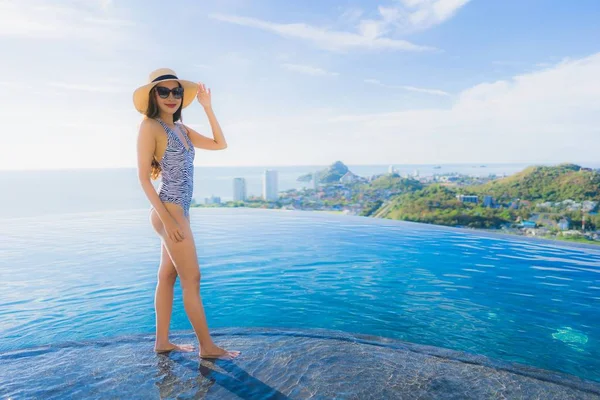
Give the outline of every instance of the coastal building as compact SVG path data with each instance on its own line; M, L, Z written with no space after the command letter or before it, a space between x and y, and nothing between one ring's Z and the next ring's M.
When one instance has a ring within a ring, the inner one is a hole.
M271 200L273 201L278 200L278 172L275 170L265 170L263 176L263 186L262 195L264 200Z
M205 204L220 204L221 202L221 200L219 196L215 196L213 195L209 198L205 198Z
M536 223L533 221L525 220L521 222L520 226L524 228L534 228L536 227Z
M397 171L394 167L393 165L389 165L388 169L388 173L390 174L394 174L398 172Z
M490 208L494 206L495 204L494 200L492 196L486 195L485 197L484 195L483 203L484 207L488 207Z
M247 195L247 189L246 182L245 178L234 178L233 183L233 201L246 201Z
M594 210L597 207L598 203L597 201L593 201L585 200L587 201L583 201L581 208L582 212L590 212Z
M350 183L354 182L358 179L357 176L350 171L348 171L340 178L340 182L343 183Z
M562 218L557 224L559 228L560 229L564 231L569 229L570 223L568 219L564 218Z
M474 195L456 195L457 199L461 202L466 203L473 203L477 204L478 202L478 196Z

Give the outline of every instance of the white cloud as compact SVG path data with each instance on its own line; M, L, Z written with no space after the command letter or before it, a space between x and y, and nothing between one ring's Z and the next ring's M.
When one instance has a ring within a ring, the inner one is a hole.
M370 49L374 50L385 49L421 52L436 50L431 47L416 45L404 40L399 40L374 36L372 34L380 34L376 27L371 28L367 27L363 28L361 34L337 31L316 27L302 23L292 23L288 24L276 23L253 18L219 14L209 14L211 18L222 21L264 30L286 37L306 40L311 42L316 46L331 51L343 51L351 49Z
M600 141L600 81L596 78L600 72L600 53L580 60L566 60L545 69L516 76L509 80L482 83L466 89L458 94L453 105L448 108L432 108L401 111L337 114L331 109L296 112L290 116L265 115L247 120L222 123L230 145L227 151L217 155L209 154L203 159L209 164L234 165L260 165L266 162L272 165L327 165L337 159L349 164L396 164L548 162L575 162L596 161ZM247 155L251 147L252 157Z
M368 18L360 19L364 14L363 10L352 7L344 10L338 18L338 22L346 26L352 26L359 32L355 33L313 26L305 23L278 23L242 16L219 14L209 14L211 18L222 21L272 32L284 37L306 40L312 42L315 46L331 51L345 51L353 49L359 49L380 50L384 49L420 52L437 50L432 47L419 45L403 40L386 37L394 33L404 34L426 29L450 19L463 6L471 0L397 0L394 6L381 6L377 8L378 15L374 18Z
M320 68L306 65L292 64L287 63L281 65L291 71L297 72L309 75L316 76L337 76L340 74L335 72L330 72Z
M46 2L18 1L5 0L0 2L0 36L17 37L27 37L39 39L112 39L118 38L122 33L121 29L135 26L134 22L119 18L113 18L107 11L110 2L100 2L96 4L92 2L80 2L70 6L50 4Z
M101 93L129 93L131 89L127 86L105 86L94 84L69 83L63 82L49 82L48 85L51 86L69 90L84 91L88 92Z
M403 7L392 8L395 14L394 18L389 18L390 23L394 23L403 30L408 31L418 31L426 29L439 24L453 17L460 8L467 4L471 0L399 0ZM392 14L388 10L387 15Z
M396 0L394 4L387 6L378 6L377 9L378 14L376 18L357 20L362 13L355 9L351 8L344 12L340 18L341 21L347 21L349 25L352 25L357 27L362 36L372 39L378 38L392 34L406 34L427 29L444 22L453 17L460 8L467 4L471 0Z
M449 108L431 108L399 111L360 113L365 104L358 104L356 110L340 115L333 103L330 108L307 110L289 110L288 115L261 113L250 119L236 119L235 112L228 117L219 112L220 121L230 146L225 152L204 152L196 165L327 165L338 159L349 164L365 164L501 162L579 162L596 160L600 142L600 82L597 77L600 73L600 53L578 60L565 60L542 70L515 76L511 79L482 83L466 89L456 95L454 103ZM0 149L0 167L6 169L87 166L135 166L135 135L140 118L124 106L111 113L111 126L88 124L98 110L70 114L70 127L56 127L62 120L51 119L53 115L61 114L59 105L46 104L45 97L35 96L31 99L38 102L19 112L5 111L8 132L21 127L23 119L31 116L30 109L37 109L41 115L27 123L31 132L53 132L36 137L37 145L31 148L27 141L30 136L13 136L11 145ZM209 123L199 114L190 114L189 123L200 132L210 135ZM79 153L78 158L68 151L71 145L92 150ZM90 147L90 140L101 134L107 139ZM25 157L14 149L26 149L35 157Z
M370 150L384 162L497 162L595 160L600 142L600 82L597 77L600 73L600 53L578 60L565 60L549 68L513 77L512 79L480 84L460 92L453 106L448 109L428 109L394 112L340 115L330 118L329 122L342 124L372 143ZM366 159L365 163L376 161ZM371 153L365 149L365 155Z
M399 17L399 9L391 7L383 7L381 6L377 8L380 14L380 19L367 19L359 21L358 26L359 30L364 36L372 38L382 37L390 32L390 28Z
M112 0L99 0L100 4L101 7L105 9L112 5Z
M29 89L33 87L29 84L21 82L13 81L0 81L0 86L8 87L21 88L25 88Z
M135 22L129 20L119 19L102 18L92 17L88 17L84 18L85 22L98 25L98 29L103 25L108 28L115 27L132 27L137 26Z
M417 92L435 95L442 96L450 96L450 94L444 91L435 89L418 88L418 87L402 85L389 85L381 83L379 80L373 79L365 79L364 82L372 84L382 87L390 88L395 89L401 89L409 91Z

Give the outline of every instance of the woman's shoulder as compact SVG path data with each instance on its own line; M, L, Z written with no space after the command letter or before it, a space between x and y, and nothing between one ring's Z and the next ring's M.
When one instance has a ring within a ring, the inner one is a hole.
M159 122L155 119L154 118L144 117L140 123L139 127L140 131L156 132L158 128L162 128Z
M144 117L140 123L140 126L160 126L160 122L156 118Z

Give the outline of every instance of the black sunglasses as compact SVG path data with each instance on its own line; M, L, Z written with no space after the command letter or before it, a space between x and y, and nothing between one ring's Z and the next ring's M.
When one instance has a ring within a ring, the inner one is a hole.
M176 99L181 99L183 95L184 91L184 87L178 87L171 89L169 89L165 87L157 86L156 88L157 94L158 92L159 97L164 99L168 98L170 93L173 93L173 97Z

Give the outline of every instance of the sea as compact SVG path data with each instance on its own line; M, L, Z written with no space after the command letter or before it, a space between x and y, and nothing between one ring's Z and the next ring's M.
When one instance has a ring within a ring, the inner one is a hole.
M0 218L23 217L41 215L93 211L123 210L141 208L149 208L150 204L139 183L136 168L118 168L114 169L75 169L32 171L0 171ZM311 186L311 182L303 182L296 180L302 175L321 170L328 166L310 166L221 167L195 167L194 191L192 196L197 203L204 203L206 199L215 196L220 197L221 201L233 200L233 179L239 177L246 178L247 196L262 196L264 170L278 170L278 190L300 189ZM394 164L393 168L401 175L431 176L435 174L444 174L457 173L475 176L498 176L511 175L524 169L531 164L492 164L410 165ZM388 172L390 165L347 165L350 171L362 177L367 177ZM153 182L156 188L160 183L160 179Z
M135 169L0 172L0 286L0 399L204 398L209 399L396 399L501 398L600 399L600 247L386 219L312 211L240 208L192 208L189 215L201 273L201 296L211 334L216 344L242 353L232 363L199 359L199 346L184 307L183 292L179 278L174 286L170 338L175 343L193 343L195 352L154 354L155 327L154 299L162 244L147 220L149 204L138 184ZM278 169L280 190L303 187L296 177L320 167L269 167L261 168L197 168L195 196L231 198L233 177L246 177L249 194L260 194L264 169ZM480 166L393 166L403 173L512 174L526 165ZM354 174L365 176L387 172L388 166L348 166Z

